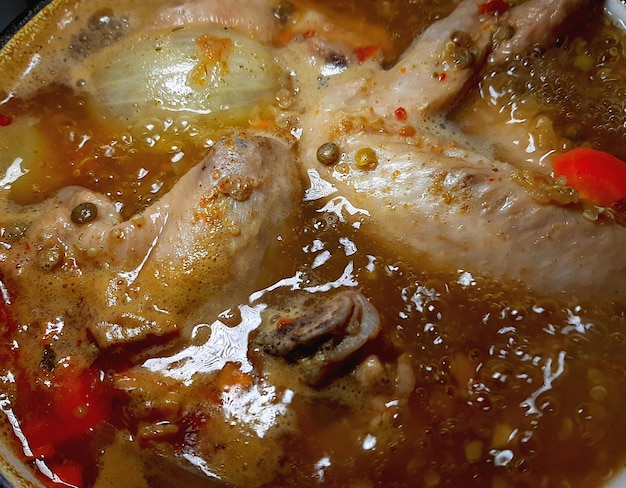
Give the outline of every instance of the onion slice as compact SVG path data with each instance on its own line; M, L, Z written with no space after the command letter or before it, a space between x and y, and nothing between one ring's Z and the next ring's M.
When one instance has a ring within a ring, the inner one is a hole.
M277 84L278 68L268 49L252 39L228 30L196 27L154 31L138 34L106 48L87 59L81 70L73 75L77 80L82 80L104 116L128 119L180 114L207 116L225 123L235 123L262 105L272 101Z

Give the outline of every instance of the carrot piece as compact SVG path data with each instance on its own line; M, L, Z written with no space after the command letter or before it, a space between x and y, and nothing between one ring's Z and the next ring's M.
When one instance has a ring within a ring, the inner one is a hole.
M605 152L589 148L579 148L557 155L553 161L553 165L556 177L565 176L568 185L578 190L581 197L591 200L602 206L609 206L622 199L626 198L626 163L612 155Z

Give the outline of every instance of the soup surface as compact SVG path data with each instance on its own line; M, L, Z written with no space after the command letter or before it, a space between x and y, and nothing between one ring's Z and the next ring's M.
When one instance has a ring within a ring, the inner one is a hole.
M42 486L232 487L585 487L605 485L623 466L626 459L626 226L626 109L626 38L598 4L577 0L354 1L150 0L56 1L2 50L0 61L0 383L2 439Z

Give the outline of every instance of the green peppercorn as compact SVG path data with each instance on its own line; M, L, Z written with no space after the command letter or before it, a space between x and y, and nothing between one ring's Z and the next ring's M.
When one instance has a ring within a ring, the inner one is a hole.
M74 223L80 224L84 224L89 223L95 220L98 215L98 211L97 206L93 203L89 202L85 202L76 206L73 210L71 214L71 218Z
M282 0L274 9L273 13L276 19L282 22L286 22L293 15L294 11L294 5L290 1L286 0Z
M323 144L318 148L317 153L317 158L319 162L325 165L330 166L336 164L339 160L341 156L341 152L339 146L332 142L328 142Z
M462 31L455 31L450 35L450 40L456 45L460 47L469 48L473 47L473 42L470 35Z
M0 242L4 242L8 244L13 244L19 241L25 234L28 227L27 223L19 222L13 222L7 225L0 228Z
M356 152L355 156L355 160L358 167L362 169L374 169L378 163L378 159L376 154L374 150L370 148L362 148Z
M495 31L493 35L493 40L498 44L502 42L506 41L512 38L515 32L514 27L510 24L504 24L498 26Z
M472 38L467 33L460 31L454 31L450 37L450 41L446 47L447 60L451 62L454 67L462 69L467 68L473 65L475 61L474 48L474 44Z
M40 249L36 256L36 261L40 269L47 271L53 271L63 264L65 256L65 250L58 244L51 244Z

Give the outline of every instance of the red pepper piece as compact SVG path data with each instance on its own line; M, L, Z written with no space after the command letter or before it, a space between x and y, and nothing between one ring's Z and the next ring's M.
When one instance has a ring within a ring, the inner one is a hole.
M98 376L100 371L92 370L76 371L71 367L59 372L54 379L51 388L50 408L40 417L24 422L23 430L35 457L51 457L55 452L57 446L69 440L82 437L95 429L99 423L108 419L111 412L110 399L105 393L105 389Z
M368 46L361 46L354 49L354 51L357 57L358 63L362 63L369 59L373 58L378 53L379 49L377 46L370 45Z
M12 121L12 118L9 116L0 113L0 125L1 127L5 127L11 125Z
M622 199L626 198L626 163L614 156L605 152L589 148L578 148L556 156L553 161L553 165L556 177L565 176L568 185L578 190L581 197L591 200L602 206L609 206Z
M407 119L408 115L407 110L402 107L398 107L394 112L394 114L397 120L401 121L405 121Z
M487 13L494 14L499 14L503 13L509 9L509 5L503 0L491 0L485 3L484 3L479 6L479 10L482 15Z
M79 464L66 462L65 464L48 465L53 474L57 476L54 480L47 479L45 483L49 488L57 488L60 486L83 487L84 483L83 469Z

